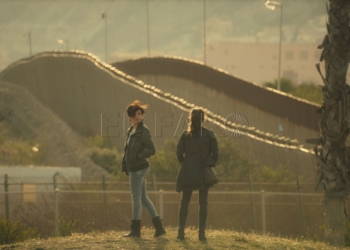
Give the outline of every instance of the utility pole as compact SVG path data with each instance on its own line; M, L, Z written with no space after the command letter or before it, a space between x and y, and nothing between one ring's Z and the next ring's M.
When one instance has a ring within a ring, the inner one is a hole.
M107 13L106 11L102 13L102 19L106 20L105 21L105 61L107 64L107 57L108 49L106 48L108 48L107 44L108 46L107 41Z
M206 64L206 0L203 0L203 62L205 66Z
M146 0L146 22L147 28L146 26L147 30L147 45L148 57L150 57L150 36L149 31L150 33L149 28L149 0Z

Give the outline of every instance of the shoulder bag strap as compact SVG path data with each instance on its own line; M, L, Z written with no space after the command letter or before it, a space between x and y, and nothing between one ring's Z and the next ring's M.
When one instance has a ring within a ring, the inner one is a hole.
M194 148L201 163L204 168L204 165L201 157L197 149L193 140L192 135L190 137Z

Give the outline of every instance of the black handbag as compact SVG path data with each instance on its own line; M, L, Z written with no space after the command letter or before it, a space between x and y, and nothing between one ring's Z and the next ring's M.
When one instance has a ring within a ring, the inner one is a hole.
M203 178L204 184L208 186L212 186L218 183L218 178L217 173L214 167L206 167L203 163L202 159L197 149L193 140L192 136L191 135L191 140L194 148L201 163L203 167Z

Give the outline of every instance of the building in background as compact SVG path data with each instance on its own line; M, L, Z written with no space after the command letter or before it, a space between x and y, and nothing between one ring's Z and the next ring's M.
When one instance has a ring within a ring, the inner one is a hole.
M223 69L229 73L246 80L261 84L268 81L272 81L278 77L278 43L251 43L229 42L210 42L207 46L207 65ZM318 72L316 69L315 64L319 62L321 50L317 49L318 44L312 43L283 43L281 57L281 76L287 78L291 79L294 83L299 84L303 82L312 82L316 84L323 84Z

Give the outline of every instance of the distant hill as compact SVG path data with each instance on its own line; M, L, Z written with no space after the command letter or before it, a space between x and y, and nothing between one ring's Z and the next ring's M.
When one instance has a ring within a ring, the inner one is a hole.
M29 56L29 45L28 32L31 31L32 53L62 49L66 49L67 44L58 44L56 39L64 39L68 41L69 49L77 49L92 52L104 61L105 37L105 23L101 16L102 12L107 11L108 43L108 57L107 62L112 62L129 57L133 54L140 56L147 56L146 9L146 1L138 0L82 0L78 1L58 0L53 1L31 0L1 0L0 5L0 71L16 60ZM197 0L149 0L150 47L152 55L173 55L196 59L200 58L202 51L203 1ZM211 40L229 40L235 37L254 36L268 29L279 28L279 11L271 11L264 7L264 0L206 0L207 40L208 44ZM293 33L284 39L293 40L304 26L325 30L326 1L320 0L282 0L284 7L283 23L284 33L288 31ZM321 42L322 38L315 39Z
M102 175L107 173L103 169L93 163L87 155L85 151L83 138L77 134L63 121L49 109L40 102L26 89L12 83L0 80L0 121L7 125L4 129L0 129L0 165L8 165L37 164L49 166L76 167L81 167L83 180L100 179ZM29 142L35 142L40 152L42 159L35 159L35 155L30 155L30 153L25 150ZM22 157L23 159L9 161L7 157ZM14 144L4 145L6 139L6 143L11 140L17 143L15 148ZM11 130L16 132L16 134L7 132L7 127ZM28 160L31 162L23 162ZM18 154L15 153L20 150Z

